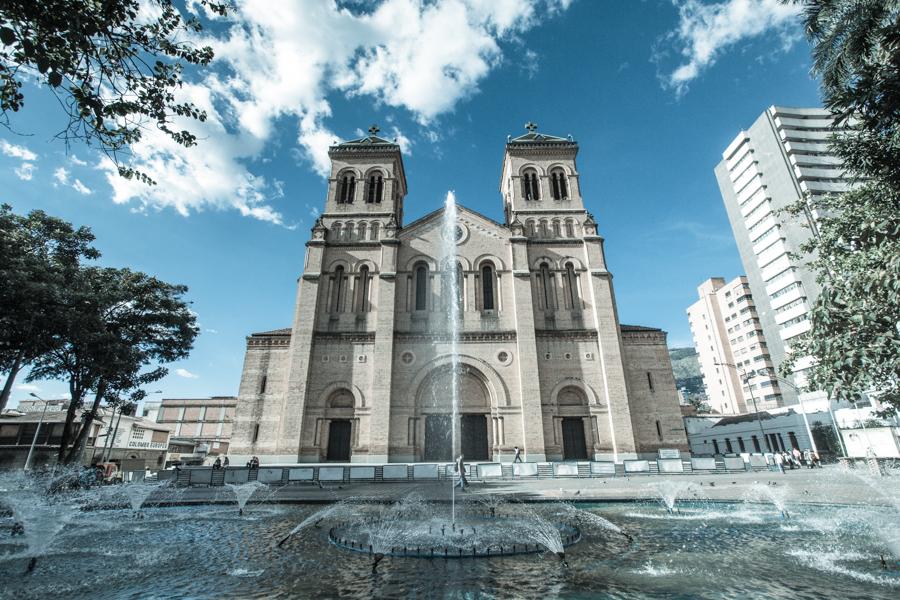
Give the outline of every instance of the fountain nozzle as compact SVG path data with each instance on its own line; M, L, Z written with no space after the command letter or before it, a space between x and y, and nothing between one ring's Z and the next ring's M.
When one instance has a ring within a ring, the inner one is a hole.
M385 555L382 553L376 553L373 560L372 567L372 573L376 573L379 562L383 559Z
M29 561L28 565L26 569L26 574L29 574L34 571L35 568L37 563L37 558L38 557L34 556Z

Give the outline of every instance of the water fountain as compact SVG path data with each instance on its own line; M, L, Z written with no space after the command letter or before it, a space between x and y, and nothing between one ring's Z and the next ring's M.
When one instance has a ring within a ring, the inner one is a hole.
M233 484L231 483L225 484L234 494L239 510L239 515L243 515L244 509L251 497L260 489L269 489L266 485L257 481L251 481L239 484Z
M659 496L660 501L666 509L668 513L673 514L676 512L676 504L679 498L683 498L691 493L696 494L697 488L696 484L692 482L677 480L664 480L653 485Z
M773 485L762 483L755 483L749 488L744 497L749 501L764 502L772 504L779 512L783 519L788 519L789 515L786 508L786 500L787 492L785 488Z
M459 436L460 419L459 412L459 351L458 346L460 326L459 282L455 275L457 260L457 209L454 191L448 191L445 202L441 231L441 259L445 270L450 274L443 279L450 285L445 296L449 306L447 325L449 339L450 379L449 400L451 412L451 447L454 460L460 455ZM452 481L451 494L451 521L455 521L456 511L456 502L455 493L457 482L465 479L464 472L457 472L458 481ZM457 470L464 468L463 464L458 464Z

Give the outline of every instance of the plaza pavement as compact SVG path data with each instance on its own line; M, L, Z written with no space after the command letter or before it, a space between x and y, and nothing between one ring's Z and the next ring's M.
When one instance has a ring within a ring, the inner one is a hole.
M900 496L900 476L872 478L863 471L847 471L837 466L828 466L820 469L803 469L789 470L784 474L766 471L726 474L649 475L591 478L471 481L466 496L494 494L506 496L524 501L621 501L659 499L659 486L675 482L693 483L694 487L679 498L737 501L759 497L752 487L773 484L783 493L788 504L815 504L820 503L882 505L896 505ZM267 501L289 503L330 503L353 497L379 498L387 500L402 497L414 491L433 501L449 501L450 481L431 482L423 481L396 483L340 483L319 485L307 483L272 487ZM155 502L185 504L214 502L233 503L233 494L227 486L181 488L174 492L156 493L148 501ZM267 492L261 490L254 497L255 502Z

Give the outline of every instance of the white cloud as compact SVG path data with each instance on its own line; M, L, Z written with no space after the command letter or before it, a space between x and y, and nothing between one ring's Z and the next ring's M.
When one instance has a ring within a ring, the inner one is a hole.
M76 178L72 184L73 189L84 195L88 195L92 193L92 191L78 179Z
M183 124L198 136L199 146L185 150L154 129L147 129L144 140L133 148L135 167L159 182L152 187L119 177L112 162L104 158L97 166L106 173L116 203L137 202L141 208L173 208L183 215L206 209L234 209L257 219L283 224L283 216L271 205L279 196L277 187L250 167L265 151L277 123L293 122L297 129L297 141L303 161L321 176L329 172L328 148L338 137L327 123L331 115L331 95L365 96L379 104L408 111L417 122L427 125L478 90L478 84L502 61L501 41L510 40L541 22L542 18L568 8L569 0L384 0L373 9L355 13L330 0L240 0L222 34L198 40L215 48L215 63L201 81L186 82L177 99L192 101L209 114L206 123L187 122ZM394 134L407 154L413 141L395 129ZM195 2L188 4L190 10L199 10Z
M196 379L200 377L184 368L178 368L175 370L175 374L181 377L189 379Z
M33 178L33 174L35 167L32 163L24 162L18 167L14 169L15 174L23 181L29 181Z
M17 390L25 392L38 392L42 389L40 387L34 384L30 383L24 383L20 384L17 384L16 387Z
M218 332L218 330L210 328L208 328L204 330L204 331L211 334L217 334Z
M78 158L78 157L74 154L69 157L69 161L73 164L79 166L87 166L87 162Z
M35 161L38 157L36 154L24 146L16 145L10 143L4 139L0 139L0 152L5 155L10 157L22 159L24 161Z
M63 167L58 167L54 172L53 176L57 183L63 185L69 185L69 174L68 170Z
M674 90L678 96L685 93L690 82L696 78L707 68L713 65L723 51L734 44L770 31L777 32L781 37L784 48L788 48L798 37L799 7L776 0L725 0L710 4L703 3L698 0L673 0L678 8L679 16L678 27L662 39L664 45L673 44L684 61L671 72L662 76L664 86Z

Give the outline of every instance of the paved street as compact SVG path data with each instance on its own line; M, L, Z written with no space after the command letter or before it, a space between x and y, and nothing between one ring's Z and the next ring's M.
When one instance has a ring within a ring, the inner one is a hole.
M784 492L787 503L890 504L900 498L900 477L870 478L860 469L849 474L834 465L821 469L799 469L782 474L771 472L752 472L733 474L650 475L608 478L509 480L485 482L472 482L466 495L497 494L528 501L568 500L585 501L615 501L659 498L659 486L680 482L695 484L685 495L695 498L729 501L754 497L753 486L771 483ZM327 484L322 488L314 484L296 484L272 488L271 500L280 502L315 503L332 502L355 496L371 498L397 498L417 490L429 500L448 500L450 482L364 483ZM180 489L172 499L178 502L232 502L233 495L228 487L194 487ZM164 500L162 493L152 496L151 501ZM259 498L262 492L257 492L253 499Z

